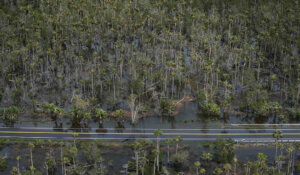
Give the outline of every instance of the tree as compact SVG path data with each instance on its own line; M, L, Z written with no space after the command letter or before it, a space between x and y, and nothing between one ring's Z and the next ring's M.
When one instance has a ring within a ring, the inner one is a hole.
M10 173L10 175L20 175L20 173L18 171L17 167L13 167Z
M128 98L127 101L127 105L128 103L131 113L131 115L132 123L136 122L136 118L138 113L142 108L142 107L139 103L138 101L137 103L137 97L139 97L135 94L131 94Z
M96 108L94 111L95 116L99 121L99 126L102 126L103 120L104 119L107 117L107 112L102 109L100 109Z
M222 174L223 173L222 169L218 168L215 168L213 172L213 174L218 175Z
M60 147L60 153L61 163L62 175L64 174L64 165L63 154L63 150L64 142L62 141L59 143Z
M156 136L156 140L157 144L156 145L156 149L159 151L160 150L159 145L159 138L163 133L163 131L159 129L157 129L156 131L155 129L154 135ZM159 159L160 161L159 156L159 154L157 154L157 166L158 172L160 170L159 165Z
M208 152L203 152L201 156L201 159L205 161L206 163L206 165L208 165L208 161L211 161L212 159L212 154Z
M76 170L76 158L78 151L78 150L75 145L74 147L72 147L68 149L68 153L71 155L73 162L72 161L73 165L73 169Z
M225 139L218 137L215 142L214 145L214 154L218 162L227 163L231 163L235 156L234 149L234 142L231 138Z
M234 175L236 174L237 166L238 160L235 156L233 159L234 165Z
M231 168L231 164L227 163L226 164L225 163L223 167L226 173L226 175L229 175L229 173L232 167Z
M11 106L9 107L5 107L0 109L0 115L4 121L4 123L6 123L8 125L12 124L17 119L20 112L20 108L15 106Z
M274 137L276 142L275 145L275 151L276 149L275 154L275 159L277 166L279 172L278 157L278 143L279 139L283 137L283 134L281 130L275 130L273 133L273 139Z
M165 142L167 145L167 150L168 148L167 153L167 160L169 163L169 159L170 147L170 143L172 143L172 139L170 138L166 138Z
M21 157L19 156L16 157L17 163L17 174L20 174L20 161Z
M294 162L294 153L293 153L295 149L294 146L289 146L286 151L287 151L288 155L288 161L287 170L287 174L291 174L293 172Z
M34 174L34 170L35 170L33 163L33 150L35 146L34 143L31 142L27 145L29 146L30 154L30 160L31 164L30 169L32 174Z
M142 146L140 142L138 141L136 141L132 144L132 148L134 149L136 164L136 175L140 174L139 173L139 153L140 149Z
M156 173L156 167L155 169L156 165L156 162L160 160L157 160L157 154L161 154L160 153L157 149L154 149L152 152L154 155L153 169L153 175L157 174Z
M200 170L200 174L204 175L206 171L204 168L201 168Z
M258 159L258 172L259 170L260 174L263 174L267 172L268 167L266 163L267 157L267 155L263 153L258 153L257 157Z
M76 138L80 135L77 133L73 132L72 135L73 139L74 147L78 147L76 145Z
M173 138L173 142L177 143L176 144L176 155L178 150L178 146L179 142L181 142L183 140L182 137L178 136L177 136Z
M196 168L196 174L199 175L199 169L201 165L202 164L198 161L194 162L194 164Z

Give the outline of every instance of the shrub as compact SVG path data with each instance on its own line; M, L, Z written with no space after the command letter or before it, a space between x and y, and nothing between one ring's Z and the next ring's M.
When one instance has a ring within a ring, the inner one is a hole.
M6 122L13 122L17 119L20 112L20 109L18 107L14 106L9 106L11 107L2 108L0 111L0 113L1 119L5 121Z
M214 103L214 101L208 97L207 93L203 90L202 90L198 93L197 100L198 104L201 110L204 115L213 116L219 116L221 112L220 107L219 108L218 104Z
M215 142L214 147L214 155L217 161L223 163L228 163L232 162L233 158L235 157L234 148L234 142L231 138L225 139L218 137Z
M160 105L160 109L162 114L166 114L170 115L173 111L174 112L175 109L173 105L174 104L173 100L166 100L164 97L162 100L161 98Z

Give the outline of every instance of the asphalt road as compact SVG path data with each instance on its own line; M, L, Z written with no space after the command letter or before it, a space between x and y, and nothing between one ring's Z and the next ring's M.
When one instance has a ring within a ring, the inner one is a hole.
M87 129L63 129L41 128L0 128L0 138L20 138L43 139L66 140L73 139L72 133L77 133L78 135L77 139L103 139L120 140L137 139L141 138L146 139L156 139L155 135L153 134L156 129L114 129L116 128L102 129L95 128ZM244 129L238 128L240 129L162 129L163 133L160 137L161 139L170 138L177 136L181 136L185 140L214 140L218 137L228 138L232 138L238 142L240 141L245 142L271 142L275 141L272 135L275 129ZM300 142L300 129L280 129L283 133L283 138L281 138L281 141L290 142Z

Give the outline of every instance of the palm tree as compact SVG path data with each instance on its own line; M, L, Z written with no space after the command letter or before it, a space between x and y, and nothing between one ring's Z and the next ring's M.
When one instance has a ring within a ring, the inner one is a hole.
M141 161L142 167L142 175L144 175L145 167L146 164L148 160L147 159L145 156L143 156L140 161Z
M76 168L76 160L75 159L78 152L77 148L74 146L75 147L71 147L68 151L72 157L73 161L73 167L75 171Z
M63 158L64 168L64 175L68 175L67 174L66 164L70 163L70 160L66 157Z
M213 174L218 175L222 174L223 173L222 169L218 168L215 168L213 172Z
M140 142L136 141L131 145L134 150L136 163L136 175L138 175L139 169L139 153L140 149L142 146Z
M206 163L207 166L208 162L208 161L212 160L212 155L213 154L209 153L203 152L205 153L202 153L201 159L203 159Z
M95 109L95 116L99 121L99 127L102 126L103 120L104 119L107 117L107 112L102 109Z
M176 144L176 153L177 155L178 147L179 141L180 143L183 139L179 136L177 136L173 138L173 142L177 143Z
M294 158L293 153L295 149L294 146L289 146L286 151L287 151L288 155L288 160L287 171L287 175L291 174L291 172L294 172L289 169L292 168L293 168L293 160Z
M62 141L59 143L60 147L60 151L61 161L62 171L62 175L64 174L64 167L63 154L63 150L64 142Z
M200 174L204 175L206 171L204 168L201 168L200 170Z
M234 175L236 175L237 164L238 160L235 156L233 159L234 165Z
M32 155L33 151L34 147L35 147L34 143L30 142L29 145L30 153L31 167L30 165L31 173L34 174L33 158L33 153Z
M169 154L170 150L169 152L170 142L171 144L172 140L171 138L167 138L165 141L165 142L167 145L168 152L167 153L167 160L169 163Z
M19 169L20 161L21 157L19 156L16 157L17 163L17 173L20 174L20 167Z
M259 172L264 173L266 170L267 166L266 162L267 158L267 155L263 153L258 153L257 157L258 159L258 168Z
M96 158L96 162L97 162L101 165L99 166L100 168L100 174L103 174L103 170L102 163L104 160L102 156L100 156ZM96 169L98 169L97 167ZM99 172L98 170L97 172Z
M275 159L276 163L277 163L278 149L278 143L279 139L283 137L283 134L281 130L275 130L273 133L273 138L277 139L276 140L276 144Z
M75 148L76 146L76 138L77 138L79 134L74 132L75 133L72 133L73 141Z
M157 158L157 154L161 154L160 153L157 149L155 149L151 152L153 153L155 158L154 157L153 170L153 175L155 175L156 171L155 167L157 167L155 165L157 160L158 162Z
M20 175L20 173L18 171L17 167L13 167L10 173L10 175Z
M163 131L159 129L158 129L156 130L155 130L154 134L156 137L157 144L156 147L158 148L155 148L159 151L160 150L159 145L159 138L161 134L162 136L163 132ZM157 163L158 173L159 171L159 154L157 154Z
M199 175L199 169L201 165L202 164L198 161L194 162L194 164L196 168L196 175Z
M229 171L230 171L232 167L231 166L229 163L226 163L223 167L226 172L226 175L229 175Z

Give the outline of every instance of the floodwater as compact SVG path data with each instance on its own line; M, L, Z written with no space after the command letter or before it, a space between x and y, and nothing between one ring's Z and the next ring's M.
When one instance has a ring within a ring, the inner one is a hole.
M254 117L249 115L243 114L233 115L235 114L227 114L221 111L221 116L217 117L205 116L199 113L198 105L194 102L186 102L180 110L176 116L166 116L152 115L142 118L138 119L137 123L133 125L129 119L120 126L114 119L106 119L103 123L102 128L120 128L135 129L139 128L150 129L158 129L156 128L165 129L204 129L225 128L233 124L257 124L270 123L268 124L277 123L281 123L276 116L260 117ZM21 115L19 118L19 122L14 124L14 127L26 127L49 128L57 128L58 126L50 119L46 117L32 116L25 116ZM66 117L64 119L63 128L71 128L71 123L67 122L71 119ZM92 120L88 124L89 128L98 128L99 124ZM1 124L3 128L6 125Z

